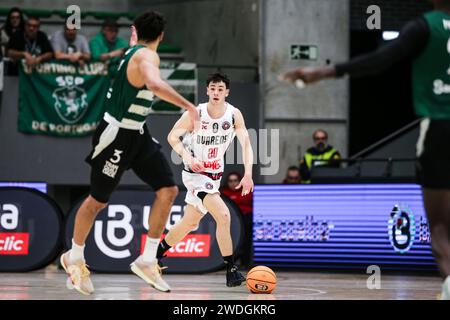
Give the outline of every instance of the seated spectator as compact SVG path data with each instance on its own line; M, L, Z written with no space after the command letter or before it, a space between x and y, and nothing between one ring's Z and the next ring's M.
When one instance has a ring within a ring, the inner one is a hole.
M13 6L8 13L5 24L0 27L0 56L6 56L6 48L10 38L16 31L21 32L24 30L24 19L23 14L19 8Z
M120 59L128 46L128 43L125 39L118 37L118 25L116 21L112 19L106 19L103 23L101 32L96 35L95 37L90 40L89 44L93 61L103 61L109 63L108 69L112 77L113 77L117 68Z
M28 66L32 67L42 62L45 62L53 57L53 50L46 34L39 30L40 26L40 20L36 17L29 17L26 22L24 32L15 32L10 39L8 45L8 56L12 59L17 61L23 59Z
M328 145L328 135L326 131L321 129L317 129L313 134L313 139L315 146L308 149L303 158L300 164L300 172L302 179L302 183L310 183L310 173L312 166L316 167L320 166L333 167L339 167L341 157L339 152L330 145Z
M285 184L300 184L301 182L300 170L299 169L297 166L290 166L287 171L286 176L282 183Z
M64 24L64 30L57 31L51 38L51 43L53 47L55 58L61 60L68 60L73 63L79 63L81 66L84 62L89 61L91 56L89 47L88 42L85 36L78 33L77 29L70 29Z
M225 195L235 202L240 209L241 210L243 219L245 232L244 236L244 240L239 252L241 259L241 265L249 267L252 259L252 248L253 226L252 222L253 200L253 193L251 192L246 195L242 195L242 188L236 189L240 182L242 178L241 174L237 172L231 172L227 177L225 182L225 186L220 189L221 193Z

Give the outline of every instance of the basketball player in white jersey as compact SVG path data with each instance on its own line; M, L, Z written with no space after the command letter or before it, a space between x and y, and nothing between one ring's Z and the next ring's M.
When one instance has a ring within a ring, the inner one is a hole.
M209 76L207 80L207 93L210 102L201 104L197 108L200 119L200 128L194 133L188 113L184 113L174 126L168 136L168 141L172 147L183 158L184 168L182 175L183 181L187 189L186 204L183 218L172 227L166 237L161 241L158 249L157 258L162 258L165 252L182 240L188 233L197 228L200 221L208 211L216 221L216 236L222 256L227 267L226 280L226 285L230 287L239 286L245 279L234 264L232 240L230 230L230 213L219 192L220 182L224 169L224 155L228 147L236 135L242 147L245 170L245 174L236 189L242 188L242 194L247 194L252 191L254 186L252 178L253 152L243 117L240 111L224 100L229 94L229 79L221 73L216 73Z

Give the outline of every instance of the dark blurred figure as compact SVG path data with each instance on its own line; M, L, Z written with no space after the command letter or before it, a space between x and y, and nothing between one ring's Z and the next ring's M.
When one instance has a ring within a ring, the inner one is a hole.
M90 60L91 56L89 46L87 39L84 35L78 33L78 29L70 29L64 24L64 30L62 30L55 32L51 39L51 43L55 54L55 58L59 60L67 60L73 63L78 63L81 65Z
M0 27L0 62L1 76L6 75L12 75L17 74L17 64L13 61L4 61L4 59L7 55L7 48L9 40L15 32L23 32L25 23L23 14L19 8L13 6L8 13L5 24ZM0 88L0 93L2 90ZM0 101L1 104L1 98Z
M91 39L89 43L91 53L93 61L100 61L107 62L109 65L108 69L111 77L114 77L117 68L121 58L128 46L128 42L124 39L118 36L119 25L114 19L108 18L103 23L101 32Z
M8 45L8 56L15 61L23 60L24 58L26 65L33 67L52 58L53 56L53 50L46 34L40 30L40 19L37 17L29 17L25 24L25 28L23 32L15 32L10 39Z
M328 143L328 133L322 129L317 129L313 134L313 138L314 146L308 149L303 158L300 164L300 174L302 178L302 183L310 183L311 169L313 167L323 166L328 167L339 167L340 163L341 156L339 152L330 145Z
M252 264L252 255L253 251L252 247L253 229L252 217L253 207L253 191L246 195L242 195L242 188L236 189L240 182L242 178L241 174L237 172L233 172L228 174L224 187L219 191L228 197L237 204L241 211L243 219L245 231L242 244L239 250L239 254L241 258L241 265L248 267Z
M13 6L8 13L5 24L0 27L0 56L6 56L6 51L9 40L16 31L23 32L25 23L23 14L19 8Z
M282 183L285 184L300 184L301 182L301 177L299 168L296 166L290 166L287 171L286 176Z

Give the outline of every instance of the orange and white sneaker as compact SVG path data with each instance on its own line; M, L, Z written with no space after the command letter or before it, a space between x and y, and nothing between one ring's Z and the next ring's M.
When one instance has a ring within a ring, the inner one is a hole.
M149 263L144 262L142 256L140 256L130 265L132 272L156 289L163 292L170 292L170 287L162 278L162 268L158 265L158 261L156 258L153 262Z
M68 289L75 289L82 294L86 295L90 295L94 292L94 288L92 283L90 279L90 273L84 260L74 264L69 264L68 261L69 261L68 257L69 251L61 255L60 262L62 266L68 275L67 283L66 284Z

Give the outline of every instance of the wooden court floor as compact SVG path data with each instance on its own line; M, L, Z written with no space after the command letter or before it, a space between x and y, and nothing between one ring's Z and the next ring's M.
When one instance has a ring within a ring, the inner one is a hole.
M358 300L362 299L367 300L407 300L411 299L424 300L435 300L440 291L441 279L436 276L382 275L381 280L381 289L369 290L366 285L367 275L360 274L294 272L277 272L278 282L276 290L271 294L250 294L245 285L233 288L226 287L224 283L225 279L224 272L219 272L201 275L164 275L166 280L171 286L173 290L169 293L159 292L145 284L142 280L131 274L91 274L96 291L92 296L87 297L65 288L66 276L64 272L51 266L43 270L26 273L0 273L0 300L8 299L21 300L112 300L158 300L162 299L175 300L286 300Z

